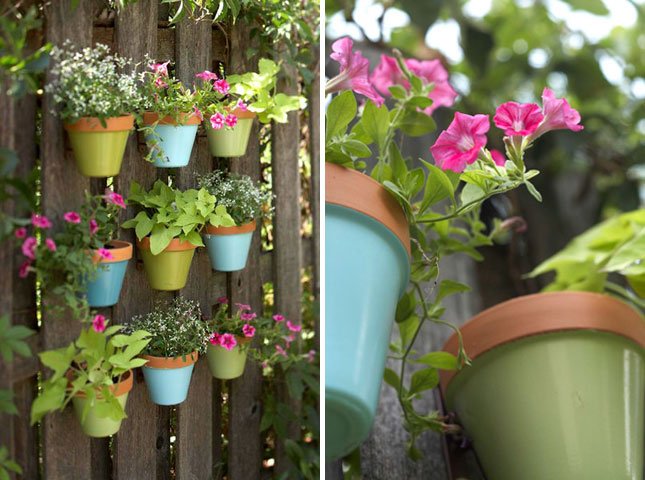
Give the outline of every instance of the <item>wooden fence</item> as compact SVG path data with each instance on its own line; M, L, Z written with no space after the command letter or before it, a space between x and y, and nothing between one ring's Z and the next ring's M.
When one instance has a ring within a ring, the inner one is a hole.
M20 416L0 416L0 444L9 445L10 455L23 467L25 479L206 479L223 477L242 480L268 477L272 471L262 467L266 449L265 436L259 431L262 414L262 376L259 367L249 363L242 378L227 382L214 381L204 361L196 365L188 399L178 407L161 407L150 402L139 373L127 404L128 415L119 433L110 439L92 439L82 434L71 410L46 416L39 428L29 426L29 408L37 392L39 363L36 356L0 366L0 388L13 388ZM301 176L299 166L299 150L306 141L313 164L319 159L317 117L319 98L317 91L308 99L313 121L307 126L307 113L290 113L288 124L270 127L272 160L271 167L275 209L272 252L262 254L261 239L256 232L246 270L229 274L212 272L205 248L197 251L186 288L177 293L199 300L206 314L216 298L226 294L232 301L247 303L259 311L263 305L263 282L274 282L275 308L296 323L301 321L301 269L311 266L315 276L313 283L318 286L317 241L301 237ZM47 1L43 35L31 38L33 48L47 41L59 46L67 38L80 47L104 42L120 54L142 62L146 53L155 59L175 61L177 77L190 84L196 73L205 69L215 71L222 62L230 73L257 68L257 58L246 58L247 48L251 45L250 26L238 20L235 25L215 25L208 19L200 21L184 20L174 27L168 26L166 6L157 0L139 0L118 13L106 11L104 1L83 0L72 10L70 0ZM52 114L53 102L47 93L42 99L32 95L17 101L0 96L0 144L18 152L20 159L18 174L25 175L39 162L41 170L41 205L44 214L53 217L80 206L85 189L97 194L105 189L105 180L83 178L76 170L60 119ZM0 246L0 313L12 312L12 322L39 330L31 342L33 352L64 346L77 336L81 325L76 319L52 318L44 307L39 323L34 281L18 279L19 254L9 241ZM246 156L234 160L211 158L205 135L198 135L189 166L173 172L175 185L186 188L195 186L195 174L222 167L261 179L259 128L256 121ZM136 315L149 311L156 299L170 297L174 293L151 291L140 262L133 259L129 264L119 304L102 312L118 324ZM149 188L157 178L166 179L169 173L142 160L146 146L138 135L130 136L121 173L114 180L114 190L127 195L132 179ZM314 226L318 225L319 190L316 164L309 191ZM278 444L274 471L283 472L288 460ZM298 92L297 75L288 75L293 83L281 85L285 91ZM120 237L134 243L134 231L121 229ZM128 208L121 220L132 217L132 208Z

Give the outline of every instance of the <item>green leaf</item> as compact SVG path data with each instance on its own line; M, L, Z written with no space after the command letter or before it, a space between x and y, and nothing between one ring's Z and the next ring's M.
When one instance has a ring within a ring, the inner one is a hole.
M457 358L452 354L447 352L440 351L436 352L432 352L424 355L415 360L416 362L425 364L429 366L437 369L446 370L456 370L458 366Z
M429 172L426 183L423 200L421 201L420 212L422 213L429 208L445 198L450 197L454 205L454 186L447 174L439 168L423 160L421 160L428 170Z
M361 121L364 133L367 135L382 148L387 132L390 123L389 112L385 105L378 107L372 102L368 101L365 106Z
M419 326L420 320L417 315L412 315L404 321L397 324L399 331L401 343L401 348L404 349L409 345L416 331Z
M335 97L328 106L326 114L326 140L328 141L336 135L344 133L350 122L356 117L357 109L357 105L356 100L352 91L344 91Z
M532 183L528 181L525 182L526 187L529 192L538 202L542 202L542 197L541 195Z
M563 0L567 3L575 10L582 10L586 11L595 15L604 16L608 15L609 11L602 0Z
M400 383L399 376L391 369L386 367L384 370L384 381L395 389L395 390L399 391Z
M406 134L412 137L417 137L425 135L435 130L436 128L436 124L433 118L425 113L414 110L407 110L402 120L399 122L398 127Z
M426 368L415 372L412 376L409 392L410 395L422 392L429 389L435 388L439 382L439 376L436 368Z
M459 293L467 292L471 290L469 286L455 281L449 280L443 280L439 286L437 295L436 302L439 302L448 296Z

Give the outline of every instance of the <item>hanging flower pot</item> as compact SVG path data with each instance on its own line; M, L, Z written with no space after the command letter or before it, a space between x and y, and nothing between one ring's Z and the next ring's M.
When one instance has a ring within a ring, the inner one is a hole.
M253 234L256 228L255 220L244 225L228 227L215 227L211 225L206 225L206 234L203 235L205 244L211 261L212 268L217 271L229 272L241 270L245 268L252 240Z
M390 335L398 300L408 284L410 247L408 226L403 210L392 196L379 183L356 171L326 163L326 205L325 209L326 251L326 316L327 323L325 396L326 408L326 451L329 459L336 459L353 450L367 437L375 416L388 348Z
M643 479L643 459L645 432L645 320L626 304L611 297L594 293L566 291L523 296L503 303L480 313L461 328L465 348L473 364L457 372L444 370L441 374L441 386L447 409L456 413L473 445L486 477L497 480L534 479ZM454 334L444 346L444 350L457 354L458 340Z
M76 416L80 423L82 431L87 435L91 437L106 437L117 433L120 428L122 420L114 420L109 417L104 417L100 415L100 411L93 405L87 406L88 400L86 396L81 392L73 397L72 402ZM127 371L122 377L120 382L109 387L116 397L116 399L124 410L128 395L133 386L133 376L132 371ZM85 418L83 418L83 411L88 408ZM95 395L100 396L99 391Z
M181 114L179 124L170 116L166 116L160 119L158 113L146 112L143 117L144 124L152 127L152 132L145 135L147 143L155 145L152 153L153 165L162 168L176 168L188 165L200 120L195 114Z
M187 397L192 374L195 364L198 358L198 354L196 351L189 354L184 357L180 356L174 358L160 357L145 355L141 357L149 361L142 367L144 377L150 398L153 402L159 405L174 405L182 403Z
M68 134L78 169L84 176L101 178L115 176L119 174L128 137L134 125L134 116L129 114L124 116L107 118L105 128L99 118L89 117L84 117L73 123L63 125Z
M208 138L211 155L215 157L239 157L245 155L250 135L255 113L239 109L235 109L233 113L237 118L237 124L231 128L224 127L218 130L213 129L209 121L205 121L204 124Z
M207 358L209 368L213 377L224 380L233 379L242 376L245 368L248 350L244 345L252 340L251 339L237 336L236 339L237 344L230 350L220 345L209 344L207 348Z
M173 239L168 246L162 252L154 256L150 250L150 238L145 236L142 240L138 240L137 244L140 250L148 280L153 289L158 290L172 291L181 289L185 287L196 246L187 241L181 241L177 239Z
M87 287L87 294L88 302L90 307L98 308L111 306L116 304L119 298L128 263L133 254L133 245L128 242L117 240L112 240L105 246L112 258L104 258L96 251L94 251L93 261L98 264L98 269L93 280L89 281Z

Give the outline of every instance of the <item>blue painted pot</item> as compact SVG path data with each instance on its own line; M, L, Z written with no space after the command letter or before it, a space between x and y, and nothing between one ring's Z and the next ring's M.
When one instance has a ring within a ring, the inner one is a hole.
M409 238L408 225L403 211L396 201L381 185L365 175L327 162L326 173L325 247L326 251L326 361L325 391L326 413L326 453L328 461L347 455L367 438L375 417L393 322L398 301L409 281Z
M214 227L210 225L206 227L206 232L203 237L211 262L212 268L217 271L229 272L241 270L245 268L256 224L255 220L247 224L239 226L227 227Z
M101 259L95 251L94 256L94 261L98 263L98 269L96 273L87 284L87 297L90 307L99 308L113 306L118 302L129 260L132 258L133 251L133 247L131 243L117 240L113 240L107 244L109 250L113 257L112 259Z
M145 355L143 358L149 361L142 367L144 377L148 390L149 396L152 402L159 405L174 405L182 403L187 397L194 365L198 358L198 352L193 352L185 356L185 360L181 357L170 358Z
M190 158L198 127L200 122L197 117L184 115L182 118L182 124L177 124L171 117L167 116L159 120L158 114L144 113L144 123L152 128L154 133L146 135L146 140L149 144L153 144L155 151L152 156L153 160L153 165L160 168L176 168L188 165Z

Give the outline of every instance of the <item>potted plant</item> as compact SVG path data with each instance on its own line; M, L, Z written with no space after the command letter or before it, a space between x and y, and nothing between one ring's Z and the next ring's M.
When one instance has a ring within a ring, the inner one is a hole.
M141 129L144 133L149 149L148 158L152 160L155 166L163 168L185 167L189 162L198 127L203 118L195 103L195 99L190 90L185 88L179 80L169 75L168 70L169 62L161 63L154 63L147 59L149 71L143 72L143 89L144 95L143 106L145 110L142 120L143 125Z
M642 262L645 233L645 210L641 209L614 217L573 239L564 249L535 268L529 275L534 277L554 270L555 278L542 293L520 297L495 306L474 317L460 331L472 364L458 372L443 372L441 382L447 408L455 413L471 439L486 476L498 479L525 477L528 471L532 478L643 478L645 389L645 320L642 315L645 305L636 280L645 272ZM443 349L454 353L458 340L452 337ZM625 279L635 285L633 292L624 287ZM502 413L504 422L490 422ZM562 431L562 419L566 419L566 436ZM492 437L496 439L494 449L487 440ZM572 462L571 457L580 458L585 462Z
M101 44L78 51L68 41L60 48L54 48L52 54L54 61L51 71L52 81L46 87L59 109L57 113L64 122L65 129L68 133L78 169L84 175L90 177L111 177L119 174L128 137L134 125L134 112L139 111L141 100L140 85L132 60L110 54L108 46Z
M150 334L150 341L142 352L142 356L147 362L142 368L150 399L155 403L161 405L175 405L183 402L187 397L192 373L199 354L205 353L208 335L208 325L202 318L199 303L180 296L170 302L158 303L151 312L133 317L125 328L127 332L143 330Z
M257 116L260 122L264 124L271 122L286 123L288 112L305 108L306 100L300 96L291 96L276 92L277 73L281 70L276 63L267 59L260 59L258 72L250 72L240 75L219 76L213 72L205 71L195 75L202 82L195 87L199 105L205 119L204 125L208 136L211 154L216 157L238 157L245 154L251 130L253 119Z
M249 176L232 173L227 173L217 170L199 177L199 185L217 198L217 205L223 205L235 223L233 226L215 226L209 223L205 228L204 240L208 251L212 266L214 270L227 272L241 270L245 267L253 235L256 228L256 219L268 210L271 194L267 192L262 192L259 184L255 184Z
M224 380L237 378L243 374L250 344L256 333L256 328L252 322L258 317L251 309L250 305L236 304L234 309L230 308L227 298L223 297L218 300L219 305L212 320L211 327L211 333L208 338L207 355L208 364L213 377Z
M397 136L422 136L436 128L430 114L434 102L447 106L454 100L453 90L447 84L447 73L440 64L384 56L381 67L369 79L369 61L353 50L351 38L343 38L332 44L332 58L341 64L341 72L327 83L327 94L339 92L329 104L326 117L326 308L326 423L328 459L337 459L349 453L367 438L377 407L382 378L395 389L404 415L406 430L410 433L409 454L418 456L414 441L425 430L450 431L451 427L438 412L418 412L412 401L438 384L438 368L455 368L467 360L463 349L458 349L456 356L433 352L421 356L412 349L421 328L431 322L442 323L442 301L446 296L467 290L468 286L440 277L439 262L443 256L461 252L480 259L477 247L491 244L494 232L487 232L478 215L484 200L524 185L537 200L541 197L530 181L539 172L525 168L524 153L536 137L552 128L539 106L510 102L499 109L494 122L505 130L506 154L494 155L486 146L490 121L488 115L456 113L448 129L440 134L431 151L435 164L424 161L412 169L394 141ZM389 349L400 364L399 372L384 368ZM350 89L368 98L359 118L356 99ZM366 169L365 157L378 156L368 176L355 171ZM406 367L412 361L424 367L406 378ZM390 345L391 327L396 322L400 334L399 340ZM380 91L391 96L392 108L388 108L373 85L378 85ZM421 286L426 282L438 285L428 296ZM450 99L437 97L435 89L450 93ZM535 135L528 141L527 132Z
M123 223L123 228L134 228L138 240L137 245L141 254L148 280L154 290L179 290L185 286L195 249L203 244L200 232L206 223L229 226L234 224L233 220L227 212L224 206L216 206L216 199L203 188L199 190L191 189L184 191L170 187L158 179L148 193L136 182L132 182L127 204L141 206L142 210L133 218Z
M39 356L43 365L51 369L52 373L42 384L42 388L31 409L31 421L32 425L41 420L46 413L62 410L71 402L84 434L93 437L105 437L116 433L120 428L122 420L127 416L125 410L128 394L133 386L133 369L142 366L147 361L137 357L149 342L148 333L144 331L136 331L129 335L118 333L124 327L117 325L106 327L106 318L97 314L92 321L92 326L82 330L78 338L66 347L42 352Z

